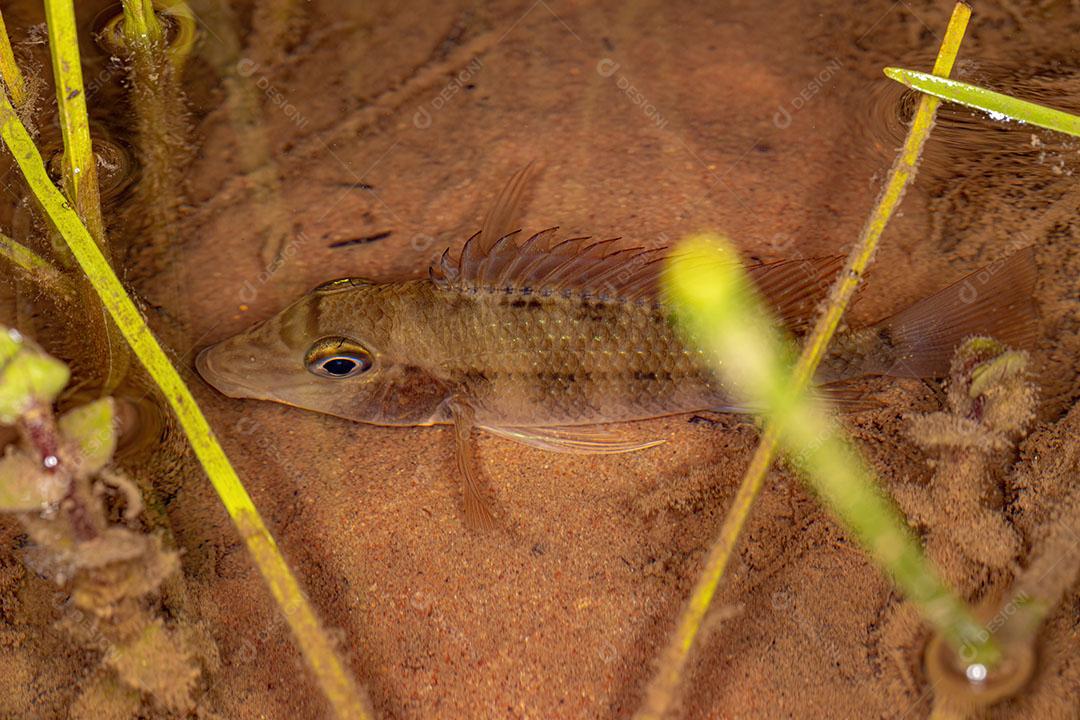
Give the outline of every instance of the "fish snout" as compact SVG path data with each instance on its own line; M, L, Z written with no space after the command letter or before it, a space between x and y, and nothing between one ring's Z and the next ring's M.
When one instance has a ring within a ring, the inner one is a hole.
M253 355L244 355L231 352L227 340L204 348L197 355L195 361L196 370L205 381L224 395L235 398L248 398L259 397L259 393L251 387L250 383L257 368L257 358Z

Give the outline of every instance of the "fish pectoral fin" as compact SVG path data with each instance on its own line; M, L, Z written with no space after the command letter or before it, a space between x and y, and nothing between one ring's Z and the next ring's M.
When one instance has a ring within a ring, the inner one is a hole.
M576 426L548 427L508 427L478 426L483 430L492 434L543 450L568 453L589 454L616 454L637 451L662 444L666 440L656 440L642 441L630 439L616 433L596 428Z
M453 414L457 464L462 477L463 508L466 526L475 531L489 531L495 528L497 524L491 501L481 480L478 463L475 454L472 433L474 426L472 409L465 405L454 403L451 407Z

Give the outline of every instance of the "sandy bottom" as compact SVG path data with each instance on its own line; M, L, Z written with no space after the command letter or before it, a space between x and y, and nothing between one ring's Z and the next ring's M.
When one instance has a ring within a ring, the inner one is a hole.
M712 425L674 417L635 425L634 436L665 438L664 446L623 457L556 456L486 437L479 451L505 520L503 530L479 536L463 528L450 430L373 428L271 404L222 398L193 374L193 351L269 315L317 283L339 276L398 277L423 272L434 255L470 236L504 178L530 159L545 164L528 207L528 225L663 244L697 229L722 229L756 258L843 253L857 235L901 139L912 102L879 73L886 64L927 69L951 8L944 2L719 4L527 2L480 8L462 3L304 3L280 32L243 2L231 13L195 2L206 36L190 70L193 136L198 142L178 244L159 270L141 272L136 244L131 276L279 543L382 718L622 718L633 713L757 441L752 422L720 415ZM1037 244L1041 339L1033 357L1041 404L1030 434L992 470L1002 521L1023 540L1010 565L951 579L975 601L1003 593L1031 556L1079 477L1080 237L1077 144L1047 133L995 124L949 108L930 142L922 172L886 236L852 324L882 316L1021 246ZM784 466L772 470L689 669L678 718L927 717L933 697L921 660L929 633L865 555ZM172 532L182 550L189 611L206 623L220 651L222 667L203 685L199 706L222 717L313 719L330 715L224 511L191 459L174 460L170 444L142 463L160 472ZM57 590L21 565L18 526L5 520L0 558L0 717L60 718L95 657L56 628ZM979 5L961 55L962 76L1077 111L1080 14L1067 3ZM884 406L844 420L890 494L928 494L934 468L908 435L908 415L941 408L939 383L868 379ZM1064 718L1080 716L1079 595L1075 584L1040 632L1038 675L1025 692L987 713L1000 718ZM914 529L928 537L951 520L941 505Z

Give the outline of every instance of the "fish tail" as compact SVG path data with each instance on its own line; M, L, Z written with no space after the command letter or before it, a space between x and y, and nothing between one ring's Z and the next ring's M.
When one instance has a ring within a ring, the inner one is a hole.
M974 272L955 283L872 326L883 346L877 356L882 359L882 367L871 369L872 373L900 377L942 377L947 375L956 347L970 336L990 336L1011 347L1019 349L1032 348L1037 338L1037 308L1034 298L1036 271L1033 246L1029 246Z

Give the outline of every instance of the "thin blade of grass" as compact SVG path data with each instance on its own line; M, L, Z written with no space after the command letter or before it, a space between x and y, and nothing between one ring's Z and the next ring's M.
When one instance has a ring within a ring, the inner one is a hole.
M64 147L62 166L62 179L64 191L104 256L110 260L111 255L104 230L97 177L97 164L92 145L81 66L76 19L72 0L45 0L45 10L58 107L58 116ZM124 379L130 366L130 354L117 328L101 312L93 312L97 304L90 289L82 282L79 290L89 311L87 315L88 335L105 370L100 382L103 394L111 393Z
M110 254L105 242L98 187L96 161L92 147L79 51L77 26L72 0L45 0L45 11L64 150L62 164L64 190L74 204L95 241L109 258Z
M904 593L956 649L968 648L971 662L993 664L999 660L999 651L969 608L946 587L894 506L885 499L872 470L846 439L824 402L806 387L793 387L793 373L774 323L729 243L716 235L703 235L685 240L667 268L663 281L679 324L696 347L701 347L741 399L761 406L767 422L777 429L779 444L826 505L855 536Z
M185 434L270 589L304 656L338 718L371 718L368 703L354 682L270 533L189 390L146 324L89 232L54 185L29 134L17 116L5 93L0 93L0 134L52 224L64 239L112 318L174 411Z
M1080 138L1080 116L1065 112L966 83L913 70L893 67L883 69L886 76L911 88L938 98L986 112L995 120L1012 120L1075 136Z
M41 287L56 294L69 301L75 300L76 295L75 289L69 280L56 268L49 262L21 244L0 232L0 256L25 272Z
M15 107L20 108L26 102L27 94L25 80L15 60L13 51L3 18L2 12L0 12L0 76L7 88Z
M660 720L674 701L685 667L713 598L773 459L779 437L778 427L771 423L766 426L717 538L707 554L703 568L666 648L660 658L658 669L647 689L644 701L635 717L639 720ZM792 392L798 392L807 387L873 255L884 229L903 196L908 183L913 179L923 146L929 135L940 100L924 95L920 100L904 146L892 168L883 191L847 261L838 282L832 289L828 305L805 344L794 371ZM933 69L935 74L948 75L951 71L971 13L970 7L962 2L955 6Z
M132 42L149 42L156 43L160 41L162 37L161 25L157 18L152 0L123 0L123 31Z

